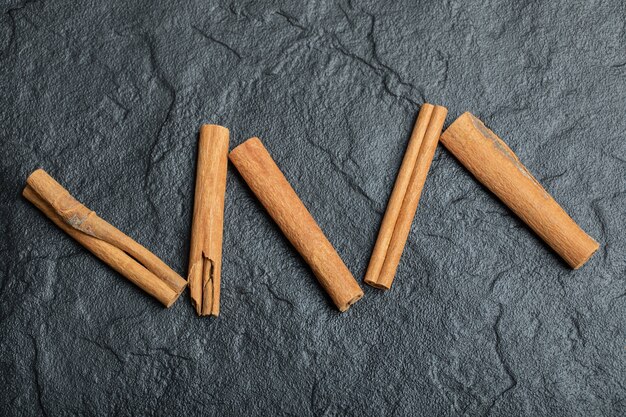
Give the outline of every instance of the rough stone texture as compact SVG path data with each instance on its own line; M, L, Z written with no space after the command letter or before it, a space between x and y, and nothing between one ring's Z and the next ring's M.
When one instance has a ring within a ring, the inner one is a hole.
M0 148L1 156L0 409L3 415L399 415L626 415L626 258L626 141L626 4L622 1L534 1L308 2L104 1L4 1L0 11ZM186 294L168 311L85 251L19 196L28 173L43 166L85 204L159 255L182 275L186 273L194 184L197 131L203 121L230 126L232 147L254 134L261 138L355 276L361 282L396 173L417 112L424 100L449 106L448 122L470 109L507 142L554 197L602 247L580 271L572 271L444 150L437 152L394 286L387 294L365 286L365 297L347 313L340 315L235 172L229 168L226 203L222 311L220 319L196 318Z

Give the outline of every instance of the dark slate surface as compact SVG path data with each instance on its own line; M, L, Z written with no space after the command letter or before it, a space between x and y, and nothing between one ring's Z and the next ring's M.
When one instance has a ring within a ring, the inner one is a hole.
M626 197L626 7L624 1L441 1L360 3L312 1L300 6L291 1L256 3L188 1L33 1L4 0L0 13L0 167L1 171L0 406L3 415L417 415L626 415L625 249ZM466 109L475 113L516 151L521 159L580 225L602 244L586 267L573 272L445 151L438 149L394 286L387 294L365 286L365 298L343 316L334 309L305 266L230 167L226 203L222 311L220 319L196 318L186 294L168 311L73 242L19 195L29 172L40 166L46 169L84 203L157 254L183 275L186 271L194 185L197 131L203 121L230 126L232 147L254 134L260 137L360 283L417 111L424 100L449 106L448 124Z

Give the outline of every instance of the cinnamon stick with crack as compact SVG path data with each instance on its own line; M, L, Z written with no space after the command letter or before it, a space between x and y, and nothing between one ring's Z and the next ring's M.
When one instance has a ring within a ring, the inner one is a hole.
M595 240L585 233L541 185L521 162L512 150L477 118L467 111L450 125L440 138L443 145L472 173L474 177L491 191L519 217L574 269L578 269L591 258L599 246Z
M220 293L222 254L223 221L229 141L229 129L216 125L202 125L199 136L198 153L190 254L188 280L192 304L198 315L209 315L218 316L220 309Z
M148 250L102 219L74 198L57 182L42 169L37 169L28 178L22 195L38 208L58 226L96 256L167 307L171 306L186 286L186 281Z
M390 288L394 279L410 230L419 202L424 184L434 155L447 113L447 108L425 103L420 110L399 171L389 201L371 257L364 280L369 285L385 290Z
M363 296L363 292L354 278L320 228L293 189L259 139L255 137L248 140L231 151L229 157L245 181L283 233L308 264L319 282L329 295L339 310L343 312Z

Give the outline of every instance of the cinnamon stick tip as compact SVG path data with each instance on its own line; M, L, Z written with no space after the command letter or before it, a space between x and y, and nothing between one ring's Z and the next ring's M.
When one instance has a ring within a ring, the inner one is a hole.
M443 118L443 123L445 123L445 119L447 118L448 112L448 108L444 106L427 103L424 104L432 107L432 118ZM467 114L472 115L468 112L467 112L463 114Z
M339 307L340 312L344 312L348 310L351 306L361 299L364 295L363 291L358 292L355 296L345 303Z
M586 257L582 259L577 263L572 265L572 269L576 270L580 268L589 261L599 248L599 243L596 241L592 239L595 244L593 248Z
M433 112L437 112L441 114L444 119L444 123L446 118L448 114L448 108L444 106L439 105L435 105L433 111Z
M27 177L26 182L27 184L31 182L38 177L43 176L49 177L49 175L45 170L41 168L38 168L35 170Z
M237 155L242 149L247 148L251 146L257 146L263 147L263 145L261 141L258 137L251 137L231 150L229 154L229 157L232 161L232 157L236 157Z
M165 305L166 308L168 308L172 306L178 299L187 287L189 285L188 284L185 279L185 284L181 286L181 288L177 291L175 290L173 291L176 291L175 296L172 297Z
M170 308L177 300L179 297L180 293L173 297L169 300L163 305L167 308Z
M32 196L36 193L31 184L35 181L37 177L44 175L49 177L49 174L45 173L47 172L41 168L38 168L29 175L26 180L26 183L22 191L22 196L29 200L30 200Z
M201 132L206 131L214 130L221 131L222 135L223 134L229 135L229 129L226 127L220 125L214 124L202 124L200 130Z
M24 198L34 204L33 200L37 198L38 198L36 193L29 184L26 184L26 185L22 191L22 193L21 193Z
M423 103L422 107L430 107L434 109L438 108L438 109L447 111L448 110L447 107L440 105L426 102L424 103ZM465 112L468 113L470 112Z
M366 283L366 284L378 289L385 290L385 291L390 289L391 287L391 285L383 283L377 282L378 281L368 280L367 279L363 281Z
M198 316L202 316L202 310L201 305L198 301L193 298L191 298L191 303L197 315Z
M475 127L477 123L481 126L485 126L484 122L472 113L468 111L465 111L457 120L465 119L469 119L469 120Z

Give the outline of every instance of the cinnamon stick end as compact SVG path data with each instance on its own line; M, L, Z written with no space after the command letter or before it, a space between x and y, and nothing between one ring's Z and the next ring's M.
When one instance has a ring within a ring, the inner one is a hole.
M178 299L181 293L179 292L173 297L165 303L164 302L164 306L167 308L170 308Z
M385 283L366 279L364 281L366 284L378 289L383 290L389 290L391 288L391 284L389 284Z
M202 316L206 316L219 317L219 308L217 308L213 309L209 310L211 311L203 312Z
M172 303L176 301L182 294L187 287L188 287L188 283L185 279L181 277L184 282L184 286L183 284L177 292L174 288L174 290L176 293L176 295L173 300Z
M191 299L191 303L198 317L204 315L202 314L201 303L199 302L193 298Z
M252 147L263 147L262 143L258 137L251 137L242 143L231 150L229 154L229 158L233 163L238 157L239 153L245 152L245 149Z
M592 239L595 245L592 248L592 249L587 256L583 258L577 263L571 263L570 266L575 270L579 269L580 268L589 261L599 248L599 243L596 241Z
M44 169L40 168L39 168L35 170L27 177L26 182L28 183L27 184L31 182L37 178L37 177L44 176L49 177L49 175Z
M361 291L358 293L352 298L343 304L339 306L338 307L340 311L340 312L344 312L348 310L351 306L361 299L364 295L365 294Z
M32 192L36 193L35 188L37 188L32 186L41 181L46 181L51 178L49 174L42 168L38 168L29 175L26 180L26 187L30 187Z
M28 196L32 193L32 189L29 188L31 187L27 184L23 189L21 194L22 194L23 197L29 200L29 198Z
M215 124L203 124L200 129L200 133L203 134L209 133L211 131L216 131L223 135L229 135L229 129L223 126Z

